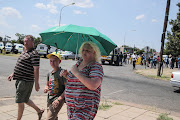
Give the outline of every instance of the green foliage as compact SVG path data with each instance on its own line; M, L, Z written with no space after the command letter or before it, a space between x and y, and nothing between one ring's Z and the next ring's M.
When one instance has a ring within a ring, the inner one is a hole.
M177 5L179 8L179 12L177 14L177 18L174 20L172 20L168 23L172 26L171 31L172 32L168 31L167 34L167 42L165 44L165 48L164 52L166 52L163 54L169 54L167 55L172 54L173 56L177 56L180 55L180 3L177 4Z
M36 37L38 38L34 38L34 47L36 48L38 44L42 43L42 41L40 37Z
M143 54L144 50L142 49L140 50L139 48L136 52L136 54Z
M168 117L168 114L164 113L162 113L162 115L161 113L157 119L158 120L173 120L173 118Z
M113 102L114 105L123 105L121 103L117 102Z
M99 106L99 110L107 110L111 108L112 106L113 105L109 105L106 100L105 98L105 101L101 104Z
M4 40L3 39L0 35L0 41Z
M26 35L17 33L15 34L18 39L17 38L17 43L23 44L23 41L25 36Z

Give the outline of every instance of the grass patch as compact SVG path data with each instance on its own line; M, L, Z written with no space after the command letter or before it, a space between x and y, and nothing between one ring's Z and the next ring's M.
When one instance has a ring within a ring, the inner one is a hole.
M19 57L20 54L18 53L19 54L14 54L10 53L8 54L0 54L2 56L8 56Z
M99 110L104 110L105 111L111 108L113 106L109 104L108 103L106 99L105 99L102 104L99 105Z
M113 106L111 105L101 103L103 104L99 105L99 110L104 110L105 111L111 108Z
M117 102L113 102L114 105L123 105L121 103Z
M147 75L147 77L155 79L168 80L172 79L170 78L172 77L164 76L162 75L161 77L156 75Z
M168 114L166 113L162 113L162 115L161 113L157 119L158 120L173 120L173 118L168 117Z
M169 81L171 78L171 76L172 72L177 71L179 70L176 68L172 69L168 68L163 68L163 72L162 76L158 77L160 76L157 76L157 70L159 69L152 69L148 68L146 69L139 69L135 70L135 73L142 75L146 77L154 79L167 80Z

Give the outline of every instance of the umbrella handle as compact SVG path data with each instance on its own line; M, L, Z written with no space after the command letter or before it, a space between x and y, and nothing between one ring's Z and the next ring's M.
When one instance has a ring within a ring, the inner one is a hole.
M57 43L55 43L56 47L56 53L57 55L58 46L57 48Z

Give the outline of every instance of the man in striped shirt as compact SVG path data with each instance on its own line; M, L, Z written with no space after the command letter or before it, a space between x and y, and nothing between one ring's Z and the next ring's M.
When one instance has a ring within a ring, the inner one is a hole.
M18 115L17 120L21 120L23 114L24 108L24 103L25 103L33 108L37 111L38 115L38 119L40 120L44 111L45 110L38 109L40 108L36 106L33 101L29 99L29 98L31 94L34 82L35 82L35 90L38 91L39 91L40 87L39 86L39 69L40 57L37 52L34 48L34 40L33 36L29 35L27 35L26 37L25 35L24 41L25 51L21 53L21 54L18 59L13 73L12 74L8 76L8 80L11 81L11 79L16 80L15 87L16 85L16 103L18 103Z

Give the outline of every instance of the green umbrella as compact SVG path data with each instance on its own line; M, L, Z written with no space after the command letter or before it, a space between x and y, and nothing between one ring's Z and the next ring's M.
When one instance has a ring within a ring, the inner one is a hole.
M91 41L95 43L99 48L101 52L101 55L109 55L109 54L113 49L117 47L117 45L109 38L92 27L86 27L74 25L70 24L71 25L53 27L44 31L40 33L40 35L42 38L42 43L48 45L57 47L59 49L67 51L71 51L75 53L77 53L77 49L78 51L80 47L83 42L87 41Z

